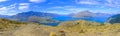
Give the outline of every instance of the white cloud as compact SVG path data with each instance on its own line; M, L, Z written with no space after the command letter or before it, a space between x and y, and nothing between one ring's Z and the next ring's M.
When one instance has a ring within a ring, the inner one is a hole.
M29 5L31 4L27 3L20 3L18 9L21 10L25 10L29 9Z
M29 0L30 2L37 3L42 3L47 1L45 0Z
M0 10L0 14L3 15L15 15L12 13L17 11L13 10L15 11L11 10L10 9L12 8L5 7L1 7Z
M95 3L84 1L81 2L78 3L81 4L89 4L93 5L97 3Z
M46 12L54 13L58 13L59 11L59 14L67 14L79 12L84 10L88 10L87 9L79 8L75 6L55 6L57 7L52 7L47 9Z
M120 0L106 0L105 6L106 4L106 6L115 7L120 7Z
M120 0L76 0L74 1L78 4L81 4L92 5L105 6L110 7L114 7L119 8L120 6Z
M10 12L9 10L12 10L16 8L16 3L14 4L12 4L8 6L4 6L0 8L0 12L5 12L9 11Z
M4 2L8 0L0 0L0 2Z
M16 9L16 3L14 4L12 4L8 6L4 6L0 8L0 14L5 15L12 15L16 14L15 11L16 13L15 7Z
M7 7L1 7L0 10L0 12L4 12L7 11Z
M100 3L94 0L76 0L74 1L78 4L83 4L92 5L96 5Z

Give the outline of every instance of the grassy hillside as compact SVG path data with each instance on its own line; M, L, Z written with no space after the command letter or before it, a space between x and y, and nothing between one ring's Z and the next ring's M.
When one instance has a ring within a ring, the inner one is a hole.
M23 29L16 31L14 35L16 35L19 36L17 35L22 36L119 36L120 32L119 29L120 31L120 24L118 23L114 24L110 24L108 23L102 24L95 22L86 21L82 20L77 20L79 21L67 21L59 24L61 25L53 27L51 26L37 25L31 24L33 25L28 25L25 27L23 27ZM25 33L27 34L22 34Z
M120 36L119 33L120 35L120 23L111 24L109 23L105 23L103 24L95 22L81 20L73 21L68 21L60 23L58 26L52 26L40 25L33 23L25 23L13 21L4 19L0 19L0 28L1 26L0 30L4 30L2 29L7 30L13 29L15 30L13 32L9 32L8 34L8 32L0 34L0 36ZM18 29L14 29L15 28L16 28Z
M79 35L80 36L80 35L85 36L95 36L93 35L100 36L116 36L120 33L119 29L120 31L120 23L112 24L107 23L103 24L102 24L95 22L86 21L82 20L77 20L79 21L74 21L64 22L59 25L59 28L61 26L69 31L72 31L70 32L72 35L71 36ZM72 34L74 33L76 33L76 34ZM65 32L67 32L66 30Z
M6 19L2 19L1 17L0 22L0 31L5 30L10 30L20 27L24 25L26 25L26 23L22 22L13 21Z

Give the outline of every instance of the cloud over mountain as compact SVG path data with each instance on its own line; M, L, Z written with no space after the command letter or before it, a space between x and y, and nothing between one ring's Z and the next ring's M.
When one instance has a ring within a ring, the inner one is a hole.
M45 0L29 0L30 2L37 3L42 3L47 1Z
M21 10L25 10L29 9L29 5L31 4L27 3L20 3L19 6L19 8L17 9Z

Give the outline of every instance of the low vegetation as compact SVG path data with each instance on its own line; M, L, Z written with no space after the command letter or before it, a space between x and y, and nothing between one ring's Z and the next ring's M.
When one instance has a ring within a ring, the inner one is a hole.
M0 30L10 30L20 27L24 25L26 25L26 23L22 22L13 21L6 19L0 19Z
M103 36L115 36L116 34L116 36L120 33L119 29L120 31L120 23L116 23L112 24L108 23L101 24L101 23L94 22L82 20L77 20L79 21L70 21L61 23L59 26L60 27L64 28L66 30L71 31L71 34L76 32L77 33L78 33L79 36L82 35L87 36L91 36L89 35L93 36L95 35L100 36L100 35ZM74 36L75 36L75 34L73 35ZM66 31L65 30L65 32L66 32ZM111 33L112 33L112 34L111 35ZM78 34L76 34L76 35L77 35ZM94 35L92 35L92 34L93 34Z
M14 36L120 36L119 33L120 35L120 23L116 23L112 24L108 23L101 24L101 23L94 22L82 20L72 21L68 21L60 23L58 26L51 26L39 25L30 23L26 23L14 21L9 20L5 19L0 19L0 31L3 30L12 30L13 29L16 31L7 34L7 35ZM16 29L14 28L18 28L19 29ZM19 28L20 26L22 28ZM22 27L23 26L25 27ZM1 36L1 33L0 35Z

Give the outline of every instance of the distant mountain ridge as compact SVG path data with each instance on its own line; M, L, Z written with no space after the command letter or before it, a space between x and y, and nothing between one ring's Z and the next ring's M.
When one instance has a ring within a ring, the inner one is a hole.
M46 17L54 17L58 15L56 14L49 13L39 12L29 11L27 12L19 13L15 15L11 16L17 18L19 16L26 17L33 16Z
M84 11L76 13L75 13L71 15L71 16L75 18L79 18L85 20L95 21L100 22L105 22L109 17L113 15L113 14L101 13L93 13L89 11Z
M0 18L10 18L12 16L4 15L0 15Z
M75 13L71 16L73 17L78 18L90 17L94 17L97 16L93 13L88 11L83 11L81 12Z
M83 18L86 17L84 18L89 17L93 17L106 16L111 16L111 14L103 13L93 13L89 11L83 11L81 12L75 13L71 15L72 17L79 18Z
M39 12L29 11L27 12L19 13L15 15L11 16L13 20L23 21L27 22L25 21L30 22L28 21L32 22L43 23L48 23L57 22L57 20L53 20L52 18L60 15L49 13Z
M52 13L38 12L33 11L29 11L27 12L19 13L15 15L11 16L0 16L1 17L7 18L10 19L20 21L26 21L24 22L28 21L37 22L38 23L39 22L48 23L46 22L51 23L52 20L52 23L60 21L64 21L75 20L85 20L99 22L106 22L106 21L109 17L113 15L114 14L100 13L93 13L89 11L84 11L76 13L65 15L63 15ZM10 18L8 18L8 17L9 17Z

